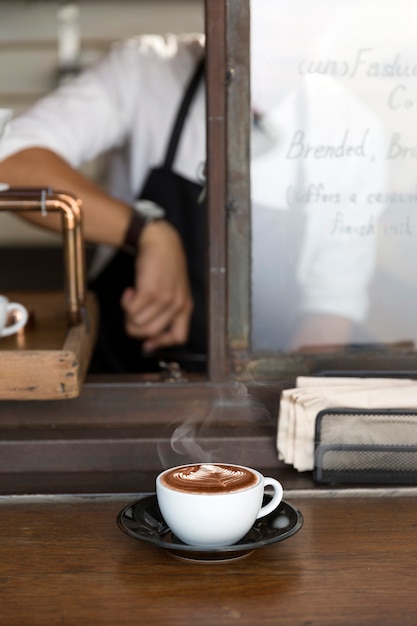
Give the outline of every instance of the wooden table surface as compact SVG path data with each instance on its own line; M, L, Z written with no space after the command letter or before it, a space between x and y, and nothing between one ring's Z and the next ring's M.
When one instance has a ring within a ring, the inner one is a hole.
M416 492L411 488L389 495L378 489L340 492L324 491L317 497L308 492L287 491L283 498L301 510L304 516L304 527L291 538L254 551L243 559L220 563L198 563L177 559L160 548L127 536L116 525L118 511L138 496L74 496L0 497L0 624L6 626L92 626L125 624L164 626L280 625L284 626L389 625L415 626L417 622L417 595L415 581L415 568L417 561L417 520Z

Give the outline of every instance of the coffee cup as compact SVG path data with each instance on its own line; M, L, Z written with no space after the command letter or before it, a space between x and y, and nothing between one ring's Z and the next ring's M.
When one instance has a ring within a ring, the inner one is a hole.
M9 336L19 331L27 323L28 317L28 311L22 304L15 302L10 302L6 296L0 295L0 337L4 337ZM8 318L11 314L15 319L11 324L7 324Z
M158 504L163 518L176 537L186 544L204 547L217 547L231 545L242 539L251 528L256 520L270 513L277 508L283 497L283 487L276 479L264 476L257 470L244 466L222 463L198 463L174 467L165 470L158 475L156 481L156 491ZM270 501L263 505L266 486L272 487L273 495Z

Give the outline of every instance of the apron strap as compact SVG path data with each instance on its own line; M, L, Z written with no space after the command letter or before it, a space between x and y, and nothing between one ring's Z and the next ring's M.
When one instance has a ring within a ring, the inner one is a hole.
M204 74L205 59L203 57L198 64L194 73L188 85L177 113L174 126L172 131L164 161L164 167L171 171L181 134L189 108L197 89L201 79Z

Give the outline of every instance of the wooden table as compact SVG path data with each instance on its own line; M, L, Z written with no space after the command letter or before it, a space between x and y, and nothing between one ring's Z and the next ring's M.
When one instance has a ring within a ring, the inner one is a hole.
M282 626L391 625L414 626L417 622L417 594L415 588L415 568L417 561L416 489L397 490L372 489L333 491L286 491L284 499L300 508L305 519L303 528L291 538L254 551L244 559L221 563L198 563L179 560L158 547L127 537L116 525L116 514L138 495L0 497L0 624L6 626L69 626L130 625L175 626L278 625Z

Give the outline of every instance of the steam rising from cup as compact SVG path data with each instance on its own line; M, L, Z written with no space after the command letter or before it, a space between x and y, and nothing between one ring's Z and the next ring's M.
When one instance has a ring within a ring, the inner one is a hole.
M169 442L164 438L158 442L158 454L162 467L166 468L189 463L205 463L228 462L247 465L246 452L236 441L237 429L240 436L247 431L251 435L255 436L258 428L266 423L270 423L271 417L266 408L249 394L246 385L237 381L225 387L219 387L216 391L216 395L210 406L203 415L196 410L179 418L178 422L171 425L172 431ZM221 446L218 442L219 428L222 433Z

